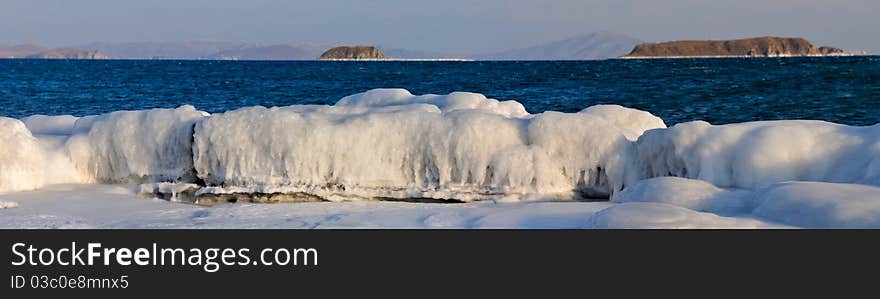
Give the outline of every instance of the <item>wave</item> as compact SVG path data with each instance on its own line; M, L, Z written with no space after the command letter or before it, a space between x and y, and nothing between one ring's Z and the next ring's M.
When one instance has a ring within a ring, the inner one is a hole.
M714 126L704 122L690 122L667 128L661 119L644 111L613 105L592 106L577 113L545 112L531 115L516 101L498 101L479 94L459 92L443 95L414 95L403 89L377 89L343 98L334 105L299 105L283 107L249 107L212 115L192 107L117 112L79 118L68 116L34 116L21 120L0 118L0 133L5 141L0 147L0 192L34 189L46 184L73 182L144 183L180 183L197 196L232 194L297 194L322 200L393 199L427 198L462 201L495 200L612 198L639 181L664 175L699 179L721 187L752 189L782 181L801 180L880 185L880 126L854 127L815 121L773 121ZM145 190L161 190L148 185Z

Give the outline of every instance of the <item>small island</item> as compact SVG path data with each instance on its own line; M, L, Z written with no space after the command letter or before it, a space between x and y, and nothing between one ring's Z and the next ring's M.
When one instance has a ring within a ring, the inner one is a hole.
M841 49L830 47L817 47L805 39L801 38L766 37L713 41L676 41L656 43L645 43L637 45L629 54L619 57L626 59L661 58L703 58L726 57L793 57L816 56L837 56L848 55Z
M321 55L319 59L322 60L382 60L386 58L384 54L377 48L372 46L340 46L328 50Z

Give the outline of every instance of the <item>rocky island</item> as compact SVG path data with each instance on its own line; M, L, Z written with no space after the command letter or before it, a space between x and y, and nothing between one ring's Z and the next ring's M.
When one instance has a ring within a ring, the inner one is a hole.
M321 55L319 59L322 60L381 60L386 58L382 52L378 48L371 46L340 46L328 50Z
M743 39L715 41L678 41L655 43L645 43L637 45L630 53L620 58L689 58L712 57L786 57L809 56L829 56L846 55L843 50L831 47L817 47L803 38L765 37Z

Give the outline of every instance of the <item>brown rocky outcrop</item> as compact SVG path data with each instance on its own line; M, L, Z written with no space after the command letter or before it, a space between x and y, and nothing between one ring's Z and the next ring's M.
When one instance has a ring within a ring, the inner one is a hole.
M818 56L843 53L841 49L826 47L818 48L808 41L802 38L764 37L754 38L717 41L678 41L655 43L647 43L638 45L628 54L621 58L651 58L674 57L769 57L792 56Z
M841 49L832 47L826 47L822 46L824 47L819 47L819 52L823 55L833 55L837 54L837 55L846 53L845 52L845 51Z
M341 46L330 49L323 53L320 57L321 60L366 60L385 59L384 55L378 48L371 46Z

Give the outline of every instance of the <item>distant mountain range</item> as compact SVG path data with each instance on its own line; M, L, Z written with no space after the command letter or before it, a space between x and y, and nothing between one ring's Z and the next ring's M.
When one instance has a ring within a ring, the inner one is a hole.
M481 55L474 57L481 60L589 60L613 58L629 53L641 41L623 34L603 31L547 43L525 48L514 49L501 52Z
M588 60L605 59L622 56L630 52L641 41L624 34L602 31L550 42L523 48L511 49L498 52L466 55L407 49L382 49L386 56L395 58L412 59L427 59L460 58L480 60Z
M109 56L96 50L87 50L74 48L49 49L38 45L28 44L11 46L0 45L0 58L21 58L44 59L109 59Z
M117 59L206 59L229 60L316 60L324 51L344 44L340 43L294 43L271 45L266 45L237 41L215 40L180 40L182 41L114 43L99 42L74 46L66 49L88 49L83 51L97 51L98 57L108 56ZM524 48L512 49L493 53L471 54L457 54L445 53L429 50L393 48L378 46L387 57L402 59L433 59L456 58L484 60L580 60L603 59L620 56L629 53L640 41L627 35L610 32L598 32ZM7 58L11 57L20 58L50 50L36 45L21 45L9 47L0 46L0 57Z
M239 49L222 51L208 55L210 59L231 60L316 60L324 51L337 45L338 44L306 43L300 43L296 44L286 44L263 46L256 45Z
M381 47L380 45L380 49L387 57L399 59L436 59L457 58L461 58L468 59L473 58L468 55L455 54L421 50Z
M49 50L45 48L38 45L30 44L22 44L24 45L8 46L4 45L0 45L0 58L21 58L41 52Z
M149 42L111 43L99 42L75 46L75 48L94 49L107 54L117 59L208 59L215 54L224 51L240 50L246 48L253 47L253 45L248 43L237 41L211 40L181 40L183 41Z

